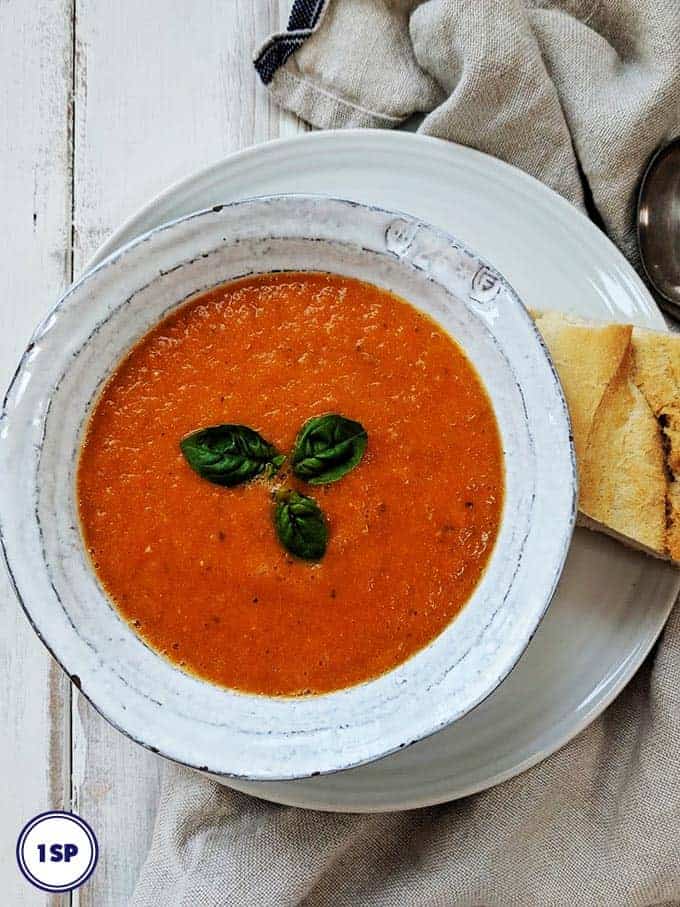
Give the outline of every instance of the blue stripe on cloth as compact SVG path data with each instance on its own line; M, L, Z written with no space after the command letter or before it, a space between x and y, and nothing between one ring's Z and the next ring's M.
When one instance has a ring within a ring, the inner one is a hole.
M286 32L273 35L260 51L254 61L255 68L264 84L269 84L278 68L283 65L292 53L296 51L313 32L319 20L325 4L328 0L296 0L293 4L289 18Z

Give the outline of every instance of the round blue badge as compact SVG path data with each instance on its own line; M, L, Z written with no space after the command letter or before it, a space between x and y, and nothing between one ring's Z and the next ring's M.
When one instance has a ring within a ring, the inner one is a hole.
M95 834L87 823L77 815L63 811L49 811L36 816L25 825L18 837L16 851L18 865L25 878L36 887L46 892L68 892L80 887L92 874L98 861L98 844Z

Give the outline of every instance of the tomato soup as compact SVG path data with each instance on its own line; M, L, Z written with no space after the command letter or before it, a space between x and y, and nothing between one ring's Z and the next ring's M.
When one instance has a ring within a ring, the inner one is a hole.
M434 639L459 612L477 585L492 552L501 516L504 481L501 441L492 407L477 373L457 343L429 318L395 295L363 282L330 274L289 272L254 276L217 287L185 303L143 337L117 368L94 406L80 455L77 488L82 533L99 581L122 616L152 648L186 671L224 687L270 695L323 693L365 681L395 667ZM222 423L251 427L288 458L277 468L230 488L208 481L191 468L179 445L189 432ZM299 430L310 418L334 412L363 425L368 439L361 461L337 481L314 486L293 473L290 454ZM281 543L273 527L274 496L283 488L311 497L322 513L328 533L325 553L313 561L295 557Z

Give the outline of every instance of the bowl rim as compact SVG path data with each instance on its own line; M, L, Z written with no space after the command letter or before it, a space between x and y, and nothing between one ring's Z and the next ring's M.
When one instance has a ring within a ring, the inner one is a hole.
M553 597L564 568L576 522L578 498L578 474L570 415L560 380L545 342L519 296L507 279L483 256L475 252L465 241L406 212L319 193L276 193L250 197L203 208L159 224L120 246L95 265L86 269L64 292L37 325L20 358L3 399L0 414L0 450L3 446L3 427L8 415L8 407L32 350L46 331L51 320L78 290L95 275L113 266L131 251L151 238L181 224L227 209L239 208L257 203L281 200L328 202L396 217L425 228L448 245L452 245L472 255L499 279L506 292L511 296L539 344L552 375L553 384L561 404L561 416L568 426L571 506L561 537L562 541L551 586L545 595L541 611L531 631L508 662L507 669L494 675L494 681L484 694L461 712L415 736L404 734L404 741L361 759L353 759L333 768L312 772L265 775L234 773L180 759L140 738L107 714L105 707L99 704L82 688L77 673L70 673L36 622L15 578L6 542L4 506L0 506L0 547L14 593L36 635L85 698L106 721L126 736L153 752L179 764L217 776L253 780L291 780L342 771L369 762L377 761L436 733L475 709L491 695L516 666L537 630Z

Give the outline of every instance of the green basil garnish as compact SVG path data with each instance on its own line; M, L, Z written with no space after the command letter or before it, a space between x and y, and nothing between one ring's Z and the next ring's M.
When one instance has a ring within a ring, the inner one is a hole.
M321 559L326 551L328 532L324 515L316 501L295 491L286 489L278 493L274 512L274 524L279 541L290 553L302 559L315 561Z
M261 474L268 478L274 475L287 458L256 431L244 425L222 424L194 431L180 440L180 448L189 466L206 480L224 486L233 486L250 481ZM328 414L309 419L299 431L292 455L292 469L295 475L311 484L326 484L336 481L356 467L363 457L367 444L367 432L361 424L337 414ZM288 552L304 560L317 561L325 554L328 538L328 528L324 514L316 501L289 488L283 488L276 493L273 520L278 539Z
M313 485L330 483L336 481L357 466L364 454L367 444L367 433L362 424L337 414L327 414L307 420L298 434L292 456L292 465L295 475Z
M186 436L180 441L180 448L189 465L202 477L213 483L225 486L233 486L247 482L263 473L271 475L277 471L285 459L277 450L256 431L244 425L222 424L201 429Z

